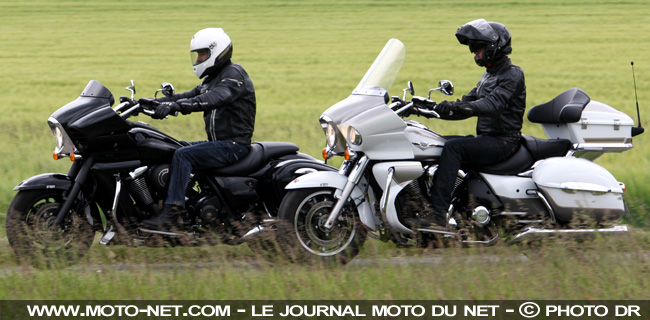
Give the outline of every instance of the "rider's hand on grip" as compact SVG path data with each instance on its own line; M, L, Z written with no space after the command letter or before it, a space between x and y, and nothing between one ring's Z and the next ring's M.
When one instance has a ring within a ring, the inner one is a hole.
M180 107L180 112L185 115L190 114L193 110L197 109L197 103L190 99L180 99L176 101Z
M162 119L166 118L169 114L176 115L181 109L179 105L175 102L162 102L156 108L154 113L151 118L158 119Z
M446 100L442 101L436 105L434 110L442 117L448 117L453 115L455 107L454 108L454 103L450 102Z

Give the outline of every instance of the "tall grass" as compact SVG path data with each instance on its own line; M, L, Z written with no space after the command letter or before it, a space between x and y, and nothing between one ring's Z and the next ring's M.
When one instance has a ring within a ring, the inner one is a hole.
M398 249L390 245L370 241L360 256L344 267L329 268L318 265L295 265L279 262L272 264L258 260L244 247L236 248L224 247L138 249L96 247L84 263L64 270L41 271L18 267L1 268L0 299L58 299L62 300L121 299L165 300L170 299L200 300L211 299L238 300L289 300L389 300L400 299L413 300L458 299L496 300L519 299L553 299L645 300L650 298L647 288L650 284L648 274L650 266L650 237L645 232L636 232L622 238L600 238L579 242L568 239L555 239L521 247L499 245L495 247L445 250Z
M200 83L191 70L188 49L190 38L198 29L222 26L234 41L234 61L243 64L255 84L258 104L255 140L291 141L299 145L302 151L317 156L325 143L316 119L326 108L349 95L386 41L398 37L407 46L407 60L390 93L398 96L408 80L414 81L417 95L423 95L441 79L453 80L459 96L473 88L484 70L476 67L466 47L459 45L453 34L458 26L477 18L504 22L513 35L513 62L525 70L527 85L527 107L542 103L571 87L581 87L595 100L607 103L632 116L635 112L630 63L634 59L643 119L650 119L650 60L650 5L646 0L612 1L553 0L545 1L440 1L406 0L299 1L287 0L213 1L32 1L0 1L0 80L2 113L0 120L0 212L4 212L15 194L11 189L23 179L44 172L66 172L71 162L51 159L54 142L46 122L51 112L76 98L90 79L100 80L119 98L130 79L135 79L138 97L151 97L162 81L172 81L179 92L188 90ZM266 299L270 296L279 299L588 299L648 299L648 235L641 232L630 241L603 241L580 250L575 243L544 246L522 261L521 251L513 247L437 252L400 250L370 241L356 263L336 270L288 265L230 265L232 259L258 261L246 247L169 248L155 249L94 246L81 267L57 271L40 271L17 266L0 228L0 299ZM628 186L627 198L634 213L633 224L648 228L648 169L650 154L647 135L636 137L634 150L605 156L597 161ZM160 121L139 118L183 140L204 140L202 116L192 115ZM475 120L453 122L418 119L442 134L472 134ZM150 266L160 262L177 263L189 260L199 264L193 267L167 265L167 271ZM540 127L525 121L523 133L544 137ZM383 263L395 256L416 259L404 264Z

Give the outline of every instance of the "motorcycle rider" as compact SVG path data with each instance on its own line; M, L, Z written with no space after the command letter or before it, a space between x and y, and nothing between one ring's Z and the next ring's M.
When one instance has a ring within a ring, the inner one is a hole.
M437 170L434 175L431 195L433 214L427 217L411 219L410 224L415 227L443 230L447 230L448 216L452 193L458 172L462 165L472 165L485 166L500 162L508 158L516 152L520 145L521 130L525 108L526 88L523 70L512 63L508 56L512 51L510 33L503 24L482 19L478 19L462 25L455 34L461 44L468 45L478 66L485 67L486 71L474 89L455 102L443 101L436 105L434 109L442 119L459 120L477 116L476 136L458 137L450 138L445 142ZM416 106L424 101L414 101Z
M190 49L194 72L199 79L203 79L202 83L189 91L158 99L139 99L140 104L157 104L153 118L162 119L169 115L178 112L185 114L202 111L204 119L208 141L193 142L175 151L171 164L169 186L163 209L160 215L142 221L142 225L147 228L159 229L176 224L179 214L184 210L185 200L185 193L192 171L225 166L242 159L249 151L254 128L256 109L255 93L252 81L242 66L231 61L233 47L230 37L220 28L207 28L197 32L191 40Z

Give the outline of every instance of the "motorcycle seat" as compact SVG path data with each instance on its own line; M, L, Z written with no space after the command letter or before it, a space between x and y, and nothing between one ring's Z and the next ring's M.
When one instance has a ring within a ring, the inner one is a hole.
M552 157L564 156L572 146L571 140L565 139L541 139L526 135L522 135L520 148L516 151L514 155L502 162L492 165L475 168L480 172L502 175L514 175L522 172L530 168L536 161Z
M536 161L552 157L565 156L571 147L573 145L569 139L542 139L526 135L522 135L522 143L528 150L531 154L535 161Z
M295 144L287 142L256 142L251 144L251 147L248 154L242 159L228 166L219 168L212 169L211 172L216 175L225 176L247 176L257 171L270 160L278 158L285 155L296 154L299 149L299 147Z

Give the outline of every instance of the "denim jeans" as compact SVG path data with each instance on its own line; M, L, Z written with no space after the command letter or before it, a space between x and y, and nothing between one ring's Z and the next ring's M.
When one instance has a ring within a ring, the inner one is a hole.
M434 214L441 215L447 212L451 202L451 198L458 171L462 165L476 165L483 166L495 164L508 158L516 152L520 144L519 138L502 138L493 136L479 135L480 136L455 137L449 138L445 143L440 159L439 165L433 179L433 186L431 194Z
M220 140L218 141L211 141L191 142L189 146L182 147L174 152L170 169L171 173L168 190L167 198L164 203L170 205L185 206L185 193L192 171L201 170L212 168L224 167L237 161L247 155L249 149L245 146L237 144L230 140Z

